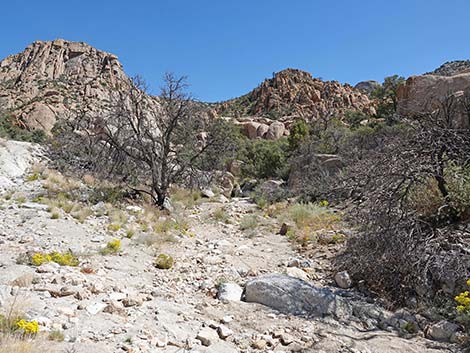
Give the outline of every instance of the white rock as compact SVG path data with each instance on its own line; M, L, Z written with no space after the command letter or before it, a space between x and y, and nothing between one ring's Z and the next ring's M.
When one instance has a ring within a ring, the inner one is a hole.
M214 192L210 189L202 189L201 192L202 196L209 198L211 198L215 196Z
M201 341L202 345L207 346L211 346L209 345L213 344L219 340L218 333L217 335L216 331L208 327L204 327L201 331L200 330L196 337L197 340Z
M227 197L222 194L220 194L216 199L217 202L224 203L228 203L229 201Z
M297 267L288 267L285 269L285 273L290 276L293 277L301 279L307 281L309 280L309 278L306 272L301 269Z
M120 301L126 298L128 296L124 293L117 292L113 292L109 294L108 298L112 301Z
M248 282L245 287L245 298L246 302L253 302L265 305L286 314L303 315L307 314L315 316L333 315L336 316L345 316L349 314L349 308L346 301L342 298L336 295L328 288L317 287L303 280L284 275L276 274L271 274L258 277Z
M41 273L57 273L60 267L60 265L54 262L47 262L49 263L45 263L37 267L36 272Z
M217 332L220 338L224 339L232 335L233 335L233 331L226 326L225 325L221 325L217 328Z
M228 316L224 316L221 321L221 322L226 324L231 322L232 320L233 322L233 316L230 315L226 315Z
M144 210L140 207L135 205L130 205L126 207L126 210L130 212L138 213L142 213L143 211Z
M49 206L37 203L30 202L26 202L20 205L22 206L20 207L24 208L38 210L47 211L49 207Z
M243 290L238 284L234 283L221 283L218 289L218 295L217 295L219 300L236 301L240 301L242 296Z
M86 310L89 314L94 315L98 314L100 312L105 308L106 308L107 304L100 302L96 302L86 307Z
M59 314L64 315L70 317L74 317L76 314L74 309L69 307L60 307L56 308L56 310Z
M335 281L338 286L338 287L346 289L346 288L350 288L352 285L352 281L347 271L337 272L334 278Z

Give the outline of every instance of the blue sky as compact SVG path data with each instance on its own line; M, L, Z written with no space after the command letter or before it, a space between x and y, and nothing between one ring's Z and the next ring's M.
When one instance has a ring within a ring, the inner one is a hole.
M323 0L175 0L133 1L83 0L79 1L18 0L2 2L0 58L22 51L33 40L51 40L57 38L87 42L98 48L118 55L128 75L140 74L146 79L152 91L158 92L163 72L172 71L179 75L188 75L192 92L196 98L206 101L224 100L246 93L274 72L290 67L306 70L316 77L354 84L361 80L372 79L381 81L385 76L396 74L407 76L432 70L448 60L470 59L470 1L466 0Z

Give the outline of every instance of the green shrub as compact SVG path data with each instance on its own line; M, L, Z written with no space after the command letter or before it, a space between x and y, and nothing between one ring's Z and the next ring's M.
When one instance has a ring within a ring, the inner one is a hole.
M246 230L250 230L255 229L258 225L259 221L257 216L255 215L247 215L243 217L240 222L240 228L242 231Z
M221 222L228 223L230 219L230 217L228 213L224 207L220 207L214 211L213 216L216 221Z
M126 237L130 239L131 238L135 235L135 229L131 228L130 228L126 230Z
M17 124L16 119L8 115L4 115L0 117L0 137L8 139L37 143L42 143L46 141L46 136L43 130L28 130L21 127Z
M112 232L116 232L120 230L121 229L121 225L116 223L112 223L108 225L107 229Z
M169 269L173 267L174 261L172 256L165 254L162 253L157 256L155 262L155 266L160 269Z
M126 197L126 193L121 186L102 186L93 188L89 200L92 204L96 204L100 202L115 204L121 201Z
M247 177L262 178L287 178L289 168L288 163L288 155L289 145L286 138L283 138L276 141L266 140L250 140L246 139L244 145L240 147L238 158L243 162L241 170L243 175Z
M31 182L34 181L39 180L41 175L38 173L34 173L32 174L28 176L27 176L26 180L27 182Z
M60 218L60 214L58 212L54 211L51 213L51 219L58 219Z
M63 332L59 330L51 330L48 336L48 340L53 341L61 342L64 341L64 337L65 339Z
M297 119L292 125L290 129L290 134L288 137L288 141L290 150L292 151L296 150L309 134L309 129L310 131L308 124L302 119Z
M121 249L121 241L118 239L113 239L106 244L106 247L101 250L101 254L106 255L110 254L114 254L120 251Z
M355 128L359 127L361 122L370 118L369 116L362 112L358 111L347 111L345 114L345 120L347 123L351 128Z
M254 200L256 204L260 209L264 209L268 204L268 202L264 196L257 196L259 197L255 197Z

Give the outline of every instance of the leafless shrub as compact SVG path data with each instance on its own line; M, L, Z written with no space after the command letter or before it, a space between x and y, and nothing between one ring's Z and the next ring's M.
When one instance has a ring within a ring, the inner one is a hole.
M442 294L450 299L454 290L470 273L470 251L467 246L470 236L463 223L467 222L469 204L462 197L463 188L454 188L453 181L461 177L454 172L465 174L470 165L470 130L456 123L455 101L452 96L441 101L441 106L432 113L426 114L407 121L407 128L399 134L389 136L377 147L369 150L366 158L354 158L353 163L349 162L343 176L356 207L351 219L360 229L359 235L349 241L346 250L338 259L339 267L346 269L358 280L365 280L371 289L387 297L395 303L403 304L412 296L427 300L436 299Z

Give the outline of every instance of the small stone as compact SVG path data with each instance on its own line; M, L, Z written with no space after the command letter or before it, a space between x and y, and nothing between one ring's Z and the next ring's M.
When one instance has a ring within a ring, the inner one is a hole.
M253 341L252 346L253 348L261 350L265 349L267 345L267 342L265 340L261 339L258 339Z
M231 322L232 320L233 322L233 316L229 315L228 316L224 316L221 320L222 323L226 324Z
M334 279L338 287L345 289L350 288L352 285L352 281L347 271L342 271L337 273L336 274L334 278Z
M200 341L202 345L207 346L209 346L214 343L218 341L219 337L215 330L212 329L208 327L205 327L197 334L196 339Z
M233 331L224 325L220 325L217 329L217 332L220 338L225 339L230 336L233 335Z
M128 297L124 299L123 298L122 302L125 308L126 307L140 306L144 303L143 302L142 298L138 297Z
M451 337L459 330L459 326L446 320L442 320L430 326L427 331L427 335L428 337L438 341L450 341Z
M289 276L301 279L305 281L308 281L309 279L308 274L304 271L301 269L297 267L288 267L285 269L285 273Z
M96 302L86 307L86 311L92 315L96 315L107 307L107 304L99 302Z
M219 300L224 301L224 300L231 301L240 301L242 296L243 290L238 284L234 283L222 283L221 285L220 283L218 290L218 294L217 296Z
M207 198L211 198L215 196L215 193L210 189L205 188L207 189L201 189L201 194L202 196Z
M293 337L287 334L283 333L284 334L281 334L279 338L282 344L285 345L290 345L293 341Z

